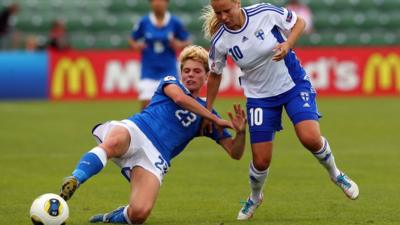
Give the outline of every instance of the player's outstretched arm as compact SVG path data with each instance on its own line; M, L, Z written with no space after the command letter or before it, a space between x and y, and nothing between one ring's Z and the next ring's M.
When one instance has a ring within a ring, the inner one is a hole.
M220 140L220 143L223 147L228 153L231 157L231 158L239 160L242 156L244 152L245 146L246 126L247 122L246 115L244 111L241 107L240 104L234 104L233 107L234 107L235 115L234 114L233 116L231 112L228 112L231 121L236 132L236 136L233 138L227 138Z
M218 126L220 126L226 128L232 128L233 130L233 126L231 122L220 118L213 114L199 103L191 97L185 94L180 87L175 84L169 84L164 87L164 93L169 97L178 105L185 109L190 111L200 116L213 122Z
M220 85L222 79L222 75L211 72L208 79L207 84L207 109L212 110L214 102L217 96Z
M207 109L212 110L214 102L218 93L218 92L222 77L222 75L211 72L208 79L207 84ZM200 134L203 135L207 130L210 134L212 132L212 128L210 120L204 119L202 122L200 130Z

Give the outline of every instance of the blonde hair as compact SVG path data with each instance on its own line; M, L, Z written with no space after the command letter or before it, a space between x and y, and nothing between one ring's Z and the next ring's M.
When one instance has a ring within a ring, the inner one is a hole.
M211 5L212 4L209 4L202 9L200 18L205 21L204 22L202 28L204 34L204 38L209 39L211 39L213 35L217 32L222 25L223 24L219 22L213 9ZM240 0L231 0L231 1L236 3L240 3ZM212 1L214 0L210 0L210 2Z
M209 71L208 60L208 52L203 47L195 45L192 45L185 47L182 51L179 56L180 66L181 71L184 63L188 60L193 60L202 63L207 73Z

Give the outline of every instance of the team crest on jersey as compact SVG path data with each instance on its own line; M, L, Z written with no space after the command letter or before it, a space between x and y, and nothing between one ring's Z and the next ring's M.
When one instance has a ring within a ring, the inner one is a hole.
M308 104L309 98L309 93L307 92L301 92L300 95L302 99L305 103L304 102L303 107L307 108L311 107L309 103Z
M172 81L177 79L173 76L166 76L164 79L164 81Z
M263 40L265 39L265 34L263 30L262 29L258 29L260 30L257 30L254 34L258 39Z
M288 14L286 20L286 22L290 23L292 21L293 15L291 11L289 10L288 9Z

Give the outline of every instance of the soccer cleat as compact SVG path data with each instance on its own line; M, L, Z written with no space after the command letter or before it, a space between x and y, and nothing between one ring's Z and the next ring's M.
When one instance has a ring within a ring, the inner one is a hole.
M125 219L123 217L124 206L122 206L114 210L109 213L103 214L99 214L92 216L89 220L90 223L126 223ZM122 215L122 219L121 217ZM122 220L124 221L121 221Z
M261 194L258 202L255 202L249 197L239 212L237 218L237 220L247 220L251 218L254 214L256 209L260 206L263 200L263 194Z
M353 200L357 199L357 198L359 194L359 189L357 184L346 175L342 172L340 172L340 173L337 177L332 179L332 180L335 184L341 188L347 197Z
M59 195L66 201L70 199L76 190L79 186L79 183L77 179L73 176L68 176L70 177L66 177L63 182L60 193Z

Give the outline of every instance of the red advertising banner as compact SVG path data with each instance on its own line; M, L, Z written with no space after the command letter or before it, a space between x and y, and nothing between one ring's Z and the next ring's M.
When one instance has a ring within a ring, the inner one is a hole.
M138 55L128 51L69 51L67 52L49 52L49 95L51 100L68 99L96 99L133 98L137 96L137 85L140 73L140 59Z
M400 47L370 48L362 47L358 48L350 47L342 47L338 48L303 48L295 49L297 55L305 69L311 77L314 86L320 96L400 96ZM130 51L70 51L61 53L49 52L49 90L50 98L54 100L71 99L120 99L137 98L137 84L140 78L140 56ZM224 70L220 90L220 96L242 96L242 91L238 81L238 76L242 75L240 69L229 60L228 65Z
M307 48L297 49L296 51L305 69L310 76L314 87L316 88L319 95L348 96L400 96L400 47L369 48L363 47L356 48L352 47L347 48L341 47L339 48Z

